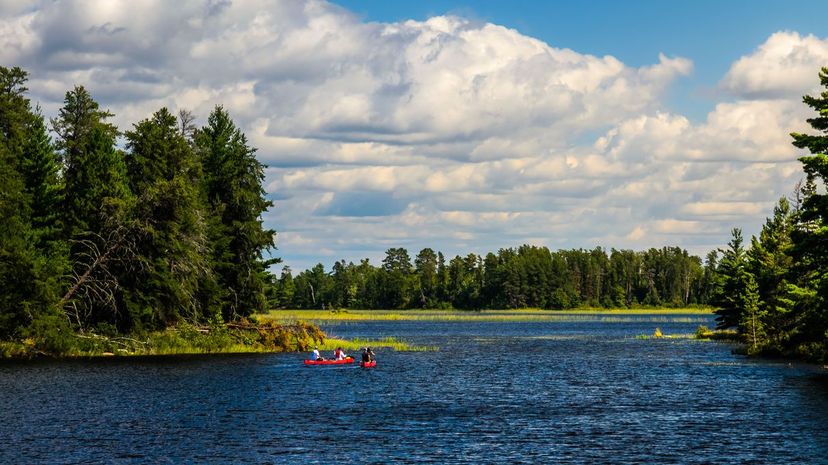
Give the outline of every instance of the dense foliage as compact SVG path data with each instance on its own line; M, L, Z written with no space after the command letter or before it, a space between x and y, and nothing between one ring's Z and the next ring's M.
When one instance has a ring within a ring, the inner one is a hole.
M239 320L266 307L264 287L269 280L266 269L274 261L262 259L264 251L273 246L274 232L262 227L261 215L270 205L262 190L263 168L226 111L217 106L204 128L194 128L191 115L183 111L178 119L164 107L122 134L109 120L113 117L80 85L66 93L63 107L50 123L56 139L52 140L41 112L26 97L27 73L21 69L0 67L0 286L0 340L35 340L43 351L64 352L67 335L89 332L122 334L154 331L177 325L214 325Z
M828 193L828 90L816 97L804 96L804 102L819 114L807 120L817 135L792 133L794 146L808 150L812 154L801 158L806 178L796 189L792 199L782 197L757 237L753 237L748 248L743 248L741 230L733 230L733 238L719 265L721 287L714 300L719 308L719 328L736 328L745 341L749 351L753 353L797 355L819 360L828 359ZM828 89L828 68L823 68L820 74L821 84Z
M295 276L287 266L273 285L271 300L274 307L293 308L457 308L462 309L531 307L557 309L587 306L612 308L642 306L662 306L677 307L706 303L717 284L716 255L712 255L704 267L700 259L675 246L638 252L627 250L565 250L554 252L545 247L524 245L515 249L501 249L496 254L457 256L447 261L442 253L425 248L412 261L406 248L390 248L380 266L372 266L367 259L358 263L335 262L330 273L320 264Z

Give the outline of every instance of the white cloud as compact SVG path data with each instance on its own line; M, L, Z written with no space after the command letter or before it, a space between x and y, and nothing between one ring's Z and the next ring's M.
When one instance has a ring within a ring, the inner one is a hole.
M277 201L264 220L279 232L279 253L298 269L329 258L381 257L386 247L434 247L450 254L487 251L528 242L560 247L647 247L678 243L699 254L724 242L731 226L758 226L776 198L789 190L801 174L787 133L803 129L807 112L797 97L814 89L818 67L828 61L827 40L790 32L775 33L753 53L736 61L720 84L735 100L718 103L704 121L696 122L661 104L671 84L694 69L690 59L660 54L650 66L632 67L611 56L594 56L548 44L499 25L450 16L395 23L366 23L342 8L322 1L188 1L171 8L159 2L122 1L4 3L0 8L0 62L25 66L31 73L32 96L53 116L70 86L83 83L116 117L116 123L125 129L161 106L190 108L203 119L215 104L224 104L245 131L267 169L267 189Z
M797 99L802 93L816 88L818 70L828 63L828 40L811 35L804 36L792 31L781 31L772 35L750 55L742 57L734 63L722 81L722 86L733 94L750 98L777 98L781 97Z

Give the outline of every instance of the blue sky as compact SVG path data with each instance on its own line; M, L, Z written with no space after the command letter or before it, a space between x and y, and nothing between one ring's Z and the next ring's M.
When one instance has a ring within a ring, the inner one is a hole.
M151 2L12 0L0 3L0 63L25 67L30 73L31 96L48 116L55 116L67 89L84 84L124 131L162 106L192 110L201 124L215 105L224 105L247 136L267 170L264 188L276 205L262 217L265 225L278 231L276 255L296 271L340 259L379 262L389 247L407 247L412 254L427 246L449 255L486 252L527 243L555 248L607 247L638 249L676 244L700 255L725 244L734 226L754 235L780 196L789 194L803 175L788 133L807 130L808 109L801 104L801 95L819 91L817 71L828 63L828 32L823 28L828 2L725 1L457 2L423 0L418 2L261 0L231 1L183 0L172 10Z

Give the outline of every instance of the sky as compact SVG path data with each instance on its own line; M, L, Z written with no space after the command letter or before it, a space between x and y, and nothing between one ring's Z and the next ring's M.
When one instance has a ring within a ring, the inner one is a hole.
M828 63L827 2L820 2L502 1L461 2L311 1L210 0L169 3L158 1L10 1L0 2L0 65L22 67L30 72L30 95L48 117L56 114L66 91L79 83L115 115L114 121L123 131L161 107L192 110L202 124L214 106L223 104L246 134L266 169L265 189L275 205L263 216L265 225L278 231L275 254L296 272L320 263L368 258L377 265L389 247L406 247L412 255L426 246L453 256L531 244L558 248L644 248L679 245L699 255L726 244L733 226L755 235L780 196L789 195L803 175L788 133L808 130L802 95L819 91L817 72Z

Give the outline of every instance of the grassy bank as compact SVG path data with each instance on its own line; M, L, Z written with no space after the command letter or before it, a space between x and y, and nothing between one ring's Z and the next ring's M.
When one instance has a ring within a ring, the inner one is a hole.
M314 345L324 343L327 335L315 325L303 322L294 322L287 324L272 322L257 323L244 321L236 323L201 326L184 323L159 331L123 335L103 327L93 331L77 332L53 332L40 334L18 341L0 341L0 356L6 358L23 358L46 357L62 358L112 356L149 356L158 355L213 354L308 351Z
M332 350L339 346L348 351L357 351L362 347L385 348L397 351L417 351L438 350L431 346L418 346L389 337L381 339L356 339L350 340L330 338L314 324L297 321L281 323L275 321L255 322L245 322L206 326L182 324L164 330L139 334L121 335L103 330L61 334L47 334L40 337L32 337L19 341L0 341L0 358L26 359L39 357L60 358L73 358L213 354L303 352L309 351L316 345L322 350Z
M706 323L713 310L705 308L681 308L677 309L655 308L653 309L600 309L550 310L530 309L469 311L447 310L276 310L255 317L261 321L273 321L284 323L295 321L308 321L319 323L357 321L435 321L452 322L473 321L496 322L570 322L575 321L620 322L642 321L657 323L675 322L696 323Z

